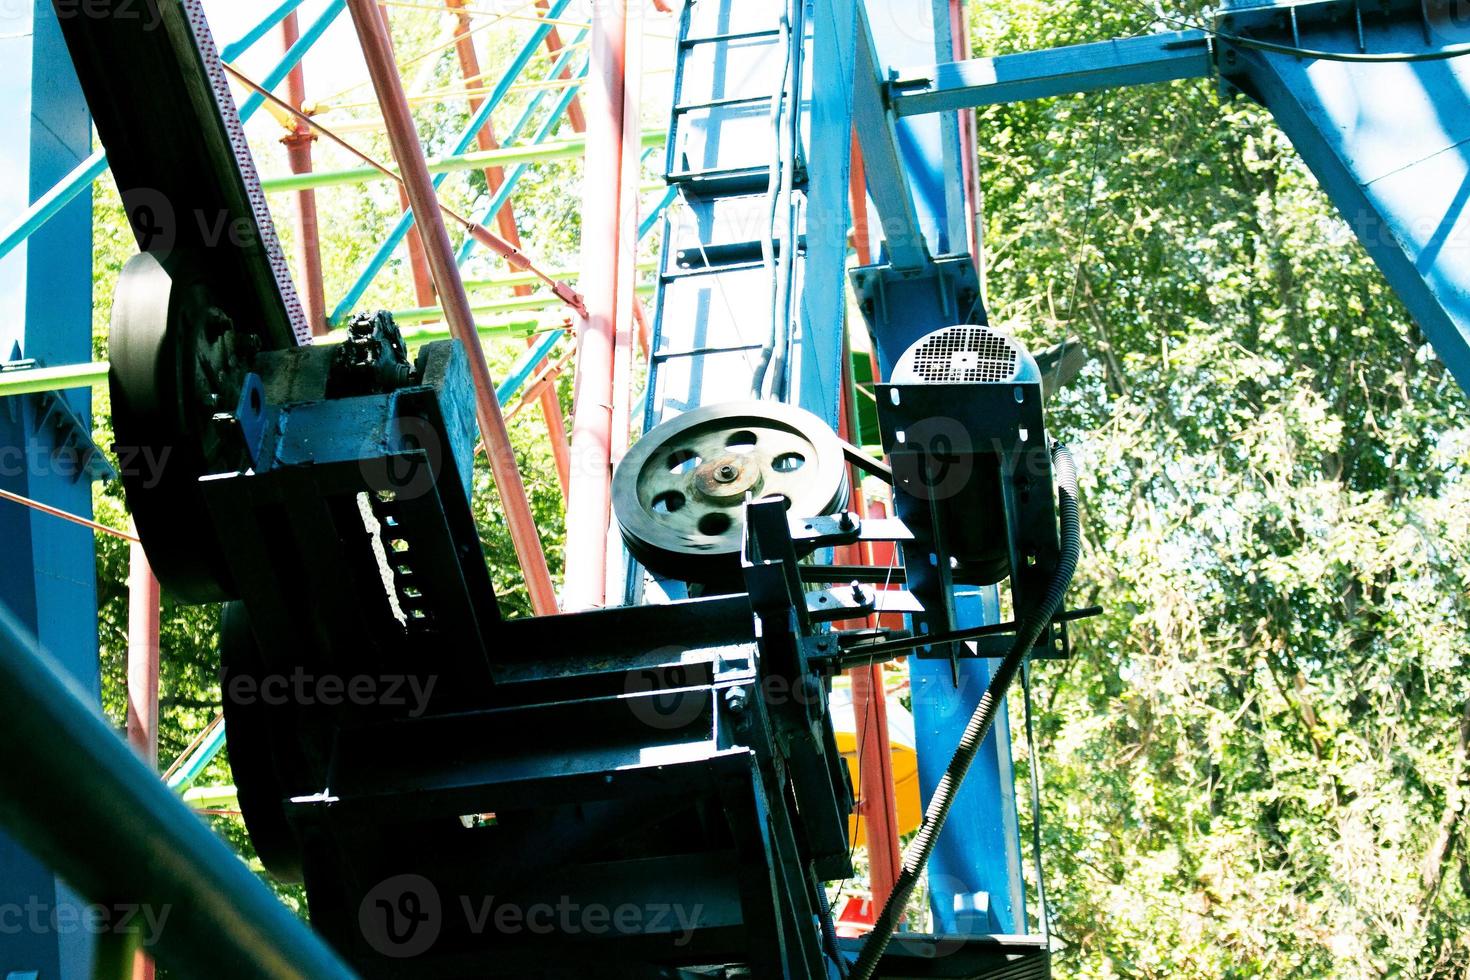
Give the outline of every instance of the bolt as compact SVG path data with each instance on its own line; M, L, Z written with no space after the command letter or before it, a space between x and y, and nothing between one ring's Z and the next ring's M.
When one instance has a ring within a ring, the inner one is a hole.
M850 512L843 512L838 521L838 528L844 532L850 532L854 530L857 525L854 515Z
M743 714L748 704L748 691L742 687L736 687L728 690L725 696L725 702L728 709L735 715Z
M736 467L730 464L724 464L717 469L716 474L716 478L722 482L731 482L735 480L739 473Z
M866 604L868 600L868 596L859 582L853 581L850 586L852 598L855 604L861 606Z

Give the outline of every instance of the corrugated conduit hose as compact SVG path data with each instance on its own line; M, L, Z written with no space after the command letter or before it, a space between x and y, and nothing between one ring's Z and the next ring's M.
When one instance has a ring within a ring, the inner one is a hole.
M1059 500L1060 524L1060 557L1056 572L1043 600L1023 621L1012 647L997 669L974 711L955 752L928 805L922 825L911 842L894 890L883 908L849 975L852 980L868 980L872 977L931 854L964 779L994 721L998 709L1014 679L1044 629L1059 611L1079 561L1081 538L1076 464L1066 447L1058 442L1051 450Z

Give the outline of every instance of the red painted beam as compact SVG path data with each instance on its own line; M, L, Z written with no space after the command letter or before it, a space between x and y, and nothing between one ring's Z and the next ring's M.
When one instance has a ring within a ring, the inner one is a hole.
M153 769L157 769L158 753L160 627L161 586L152 571L141 543L132 542L129 554L129 593L126 730L128 742ZM132 971L132 980L154 980L155 964L141 949L135 953Z
M575 96L570 100L567 110L567 118L574 131L580 134L586 131L586 119L580 98ZM555 58L564 46L557 28L553 25L548 32L545 43L549 53ZM549 14L549 0L536 0L536 6L543 17ZM574 77L570 65L562 70L557 77L568 81Z
M437 305L435 290L420 229L416 221L405 234L405 244L408 252L417 305L421 307L429 307ZM390 49L394 48L390 14L385 2L378 0L379 14L388 38ZM406 188L400 184L399 195L401 210L406 215L411 209L411 203Z
M373 0L347 0L402 178L424 237L429 264L450 331L464 346L475 385L477 413L487 454L535 614L544 615L557 612L556 595L539 537L484 354L425 157L393 55L386 27Z
M583 267L581 282L587 313L579 332L572 440L573 472L567 512L567 565L564 604L568 610L595 608L606 604L607 541L610 518L613 434L614 367L619 305L619 260L624 232L620 224L622 209L627 11L624 0L593 5L590 68L583 92L587 114L587 149L584 166L581 252Z
M328 331L317 205L314 190L306 189L296 193L298 222L296 248L299 274L303 277L301 294L306 314L314 336L324 336ZM296 118L291 132L282 138L292 172L298 174L311 173L313 169L312 146L316 136L305 122ZM288 100L296 108L304 108L306 100L304 68L300 62L287 77ZM281 29L283 50L289 50L300 38L297 12L293 11L283 20Z
M569 495L571 474L570 447L559 396L554 386L543 386L538 396L548 433L553 458L564 499ZM465 0L445 0L446 6L456 13L455 41L457 55L467 86L475 89L482 74L474 42L472 19L466 8ZM522 244L512 203L508 199L495 217L501 237L519 250ZM491 151L500 147L489 119L476 135L480 150ZM484 170L490 193L495 194L505 183L503 167L493 166ZM484 100L480 95L472 95L469 101L471 114L477 112ZM513 293L518 296L530 295L534 290L528 286L516 286ZM560 46L560 41L552 45L553 28L546 41L547 47L554 53ZM527 346L535 345L535 338L527 338Z
M866 832L870 885L875 906L881 908L892 893L901 865L897 804L882 664L874 664L848 671L852 694L858 767L858 813ZM854 441L854 384L848 347L844 343L839 412L839 432L844 440ZM839 548L839 560L845 563L874 565L876 556L872 542ZM858 470L850 466L848 475L853 482L852 507L860 513L866 513Z

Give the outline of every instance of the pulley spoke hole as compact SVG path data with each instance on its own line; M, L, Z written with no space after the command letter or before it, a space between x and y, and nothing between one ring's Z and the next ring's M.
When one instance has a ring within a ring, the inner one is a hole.
M729 451L737 453L748 453L754 451L758 439L754 432L747 430L740 430L731 434L727 439L725 445Z
M682 475L691 472L701 464L702 460L694 451L686 449L679 449L670 454L668 460L668 468L671 473Z
M779 473L792 473L801 469L806 464L806 459L802 454L795 452L786 452L775 457L772 462L772 468Z
M652 499L651 508L654 513L663 515L675 513L683 508L686 502L684 494L676 490L670 490L659 494Z
M700 533L709 536L718 536L729 530L732 525L732 520L726 513L712 512L702 516L698 522L697 526Z

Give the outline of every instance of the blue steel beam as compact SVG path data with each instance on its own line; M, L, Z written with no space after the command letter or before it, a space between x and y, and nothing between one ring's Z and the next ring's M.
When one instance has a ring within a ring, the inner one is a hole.
M260 86L270 92L280 86L331 25L345 11L345 0L333 0L323 12L300 36L263 80ZM247 120L263 105L265 98L261 93L252 91L238 110L242 123ZM238 45L230 45L231 49L237 49ZM274 17L279 10L269 16Z
M10 7L0 46L0 130L6 134L0 207L6 215L20 212L90 154L91 119L50 2ZM29 632L65 656L60 665L95 710L98 698L95 544L91 530L12 505L0 512L0 536L6 561L0 573L0 607L7 607ZM90 182L56 207L51 221L0 262L0 362L29 358L43 365L82 363L91 357L92 295ZM0 397L0 487L76 515L92 515L92 481L47 418L45 396ZM82 931L30 929L0 937L0 977L84 977L90 973L91 937ZM40 902L49 916L83 912L82 902L45 858L6 835L0 837L0 907ZM71 415L85 426L90 421L91 390L68 390L62 397ZM22 691L4 684L7 715ZM27 805L35 785L17 795L9 794L11 802ZM7 744L0 756L8 756L18 748Z
M1209 35L1205 31L1192 30L1120 39L950 63L905 71L889 84L893 112L902 117L1121 87L1213 75L1214 68Z
M920 222L908 176L900 152L894 115L887 103L885 76L865 5L857 4L852 120L863 154L868 189L882 225L889 262L898 270L922 269L929 262L930 254Z
M1267 52L1221 38L1219 60L1222 76L1269 109L1461 387L1470 390L1470 59L1356 63ZM1426 19L1417 4L1393 16L1364 16L1361 29L1350 13L1333 22L1331 4L1302 4L1295 9L1295 28L1272 31L1269 16L1286 7L1223 12L1222 30L1252 38L1352 56L1364 52L1433 53L1470 40L1470 26L1452 18Z
M233 61L241 55L281 23L284 19L301 6L304 0L285 0L281 4L244 35L234 42L223 47L220 52L222 60Z
M852 278L871 331L882 377L887 378L898 357L918 338L945 325L985 321L975 263L967 253L968 219L961 183L962 153L974 153L973 147L960 147L957 116L952 111L899 117L893 112L888 81L901 66L953 59L957 47L949 28L949 0L932 0L928 23L915 23L915 0L865 0L874 33L860 33L854 115L867 169L868 192L875 202L886 238L888 265L853 270ZM1012 759L1004 709L974 762L951 819L942 831L927 868L935 930L950 933L1020 933L1026 928ZM991 679L992 663L979 659L965 660L957 667L958 685L948 662L909 658L921 793L928 802L966 724ZM995 587L957 590L953 598L956 623L963 628L998 622L999 600ZM894 228L885 207L897 214L909 255L894 247ZM872 42L872 65L863 64L864 40Z

